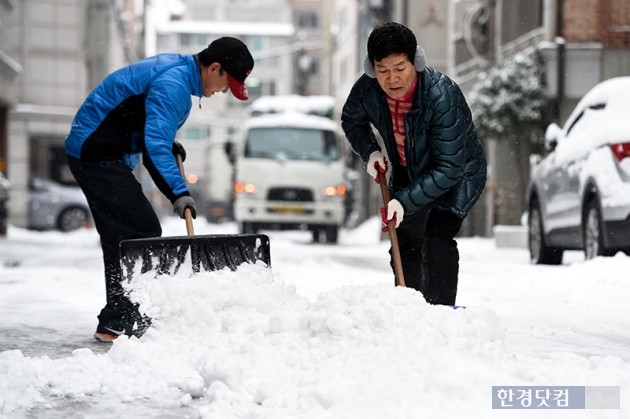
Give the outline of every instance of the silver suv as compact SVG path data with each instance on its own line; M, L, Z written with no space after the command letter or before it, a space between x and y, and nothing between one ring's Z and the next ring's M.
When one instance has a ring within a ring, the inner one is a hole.
M35 177L30 181L28 198L29 202L29 228L36 230L58 230L64 232L69 232L84 227L90 227L92 223L91 213L85 196L78 186L67 186L53 181Z
M534 166L528 190L528 200L529 247L532 264L561 264L564 249L584 250L586 259L602 256L610 256L621 250L630 255L630 77L618 77L601 82L588 92L577 105L562 129L554 123L548 126L545 136L545 146L549 153Z

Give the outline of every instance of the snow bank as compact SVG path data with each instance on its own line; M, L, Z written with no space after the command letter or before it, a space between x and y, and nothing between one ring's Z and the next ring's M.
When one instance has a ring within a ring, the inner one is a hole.
M89 349L76 349L71 357L53 360L46 357L27 358L19 351L0 352L0 413L4 415L40 404L49 405L54 398L88 403L92 400L149 404L163 408L190 407L202 417L311 418L411 418L428 411L429 417L442 417L469 412L467 418L488 417L491 385L603 382L611 386L609 375L630 377L630 368L617 358L587 358L567 353L556 353L536 359L510 353L505 349L503 329L493 311L481 308L454 309L427 305L417 291L385 285L348 286L324 292L312 301L297 294L295 287L278 282L263 266L244 265L237 273L226 271L199 274L192 277L136 277L134 297L154 320L153 326L142 339L119 338L106 354L95 354Z

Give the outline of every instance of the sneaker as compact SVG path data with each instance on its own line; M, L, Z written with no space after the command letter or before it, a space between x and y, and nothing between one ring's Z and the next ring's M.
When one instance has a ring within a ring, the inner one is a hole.
M116 339L117 339L119 335L116 335L107 333L103 333L95 332L94 335L95 339L100 342L107 343L111 343Z
M121 335L125 335L125 329L120 330L116 330L112 328L106 327L99 324L95 333L94 334L95 340L106 343L111 343Z

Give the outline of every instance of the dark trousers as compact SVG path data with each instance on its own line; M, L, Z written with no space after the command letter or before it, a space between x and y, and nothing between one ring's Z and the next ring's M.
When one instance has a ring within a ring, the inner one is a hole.
M119 244L122 240L140 238L161 237L161 228L159 220L152 206L144 194L132 171L120 161L84 162L68 157L70 169L86 197L90 207L96 228L99 234L103 255L106 289L106 304L98 316L99 324L119 331L121 327L130 333L135 321L139 320L137 308L125 293L122 286L122 269L120 261Z
M454 238L461 227L463 220L452 213L435 209L425 208L404 218L397 230L397 234L406 286L421 291L426 301L432 304L454 305L456 300L459 265L459 253Z

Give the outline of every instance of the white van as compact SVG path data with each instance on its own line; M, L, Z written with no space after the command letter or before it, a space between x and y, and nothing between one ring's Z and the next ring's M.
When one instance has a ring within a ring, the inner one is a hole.
M262 229L306 229L312 231L314 242L337 243L339 230L345 218L345 203L346 187L344 179L345 165L338 125L329 118L294 112L282 112L251 117L245 122L236 163L234 216L242 233L255 233Z

